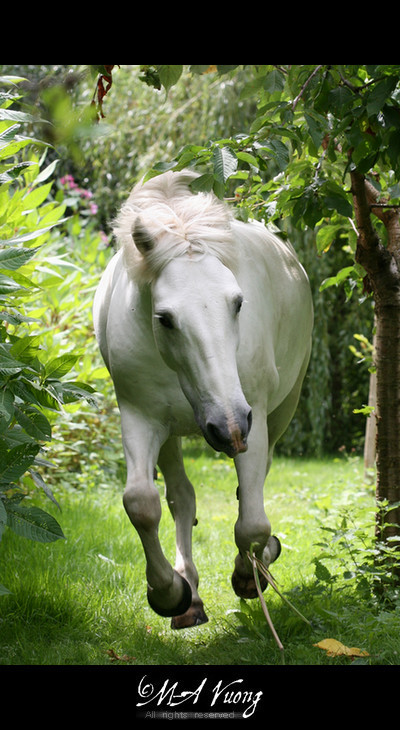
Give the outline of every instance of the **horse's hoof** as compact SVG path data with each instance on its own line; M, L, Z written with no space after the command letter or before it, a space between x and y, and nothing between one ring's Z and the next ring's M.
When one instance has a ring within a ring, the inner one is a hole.
M178 629L194 627L201 625L208 622L208 618L204 611L202 605L193 605L182 615L178 616L174 616L171 621L171 629Z
M232 586L235 593L238 597L250 599L256 598L258 595L256 584L252 574L239 572L236 567L232 575ZM279 540L276 536L270 536L268 543L268 547L270 552L270 562L272 563L277 560L281 552L281 544ZM263 593L269 582L259 571L258 573L260 586Z
M246 599L252 599L257 597L258 593L255 581L252 575L248 575L240 574L236 569L232 575L232 586L235 593L238 597ZM259 579L262 592L265 590L268 584L267 580L263 575L259 574Z
M165 608L157 604L157 601L155 597L155 593L149 586L147 593L148 602L151 608L159 615L163 617L179 616L186 613L191 606L192 598L192 590L187 580L181 576L179 576L182 582L183 594L179 603L171 608Z
M274 546L273 548L270 544L269 546L271 554L271 563L276 561L280 555L281 553L281 544L279 538L274 535L272 535L269 540L269 542L273 541L274 542Z

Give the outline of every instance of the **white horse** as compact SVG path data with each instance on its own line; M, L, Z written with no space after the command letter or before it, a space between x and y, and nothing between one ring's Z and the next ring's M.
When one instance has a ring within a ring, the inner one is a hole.
M193 194L189 186L196 174L187 171L169 172L136 186L122 208L113 230L121 248L108 265L94 298L94 325L100 349L113 381L121 417L122 437L127 466L127 481L123 499L125 509L143 544L146 559L147 595L151 607L161 616L172 616L172 628L194 626L208 621L198 591L198 574L192 558L192 528L196 521L194 488L185 474L180 437L201 432L210 446L234 459L238 480L238 517L235 527L235 539L238 549L232 581L236 594L249 599L257 595L247 550L256 543L256 554L267 567L279 555L280 547L264 511L263 488L275 444L293 418L310 355L313 314L309 281L290 244L270 233L260 222L243 223L234 219L229 208L212 194ZM164 475L167 501L176 524L176 563L173 569L162 551L157 530L162 512L159 493L153 482L156 464Z

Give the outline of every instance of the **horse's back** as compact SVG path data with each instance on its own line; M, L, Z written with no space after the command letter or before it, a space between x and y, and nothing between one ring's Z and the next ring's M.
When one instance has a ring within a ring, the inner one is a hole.
M295 249L289 241L272 232L262 223L258 221L245 222L234 220L232 226L239 250L239 254L248 266L250 275L257 279L258 275L262 278L266 277L273 282L291 283L291 291L296 295L300 292L310 298L310 289L307 275L297 256ZM289 295L286 290L285 296Z
M270 407L281 400L294 384L304 361L309 356L313 321L313 309L311 291L308 277L291 244L268 230L262 223L234 221L233 228L239 251L238 282L243 291L245 304L241 313L241 375L244 383L248 380L259 395L264 391Z

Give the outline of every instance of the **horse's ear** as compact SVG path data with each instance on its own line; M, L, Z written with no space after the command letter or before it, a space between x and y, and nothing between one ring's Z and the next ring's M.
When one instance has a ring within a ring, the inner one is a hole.
M136 218L132 231L132 236L135 244L139 251L145 256L154 246L154 242L150 234L142 223L140 218Z

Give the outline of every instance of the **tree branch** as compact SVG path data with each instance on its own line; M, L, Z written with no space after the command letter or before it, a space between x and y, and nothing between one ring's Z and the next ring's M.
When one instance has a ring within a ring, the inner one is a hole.
M357 170L354 170L350 173L351 177L351 190L353 197L354 209L358 233L358 244L363 250L367 251L375 248L379 243L379 239L375 230L372 224L370 212L370 205L373 201L370 191L367 197L367 185L374 190L375 190L371 184L366 182L364 175L357 172Z
M400 206L396 205L390 205L386 199L378 204L379 193L369 181L365 181L366 198L369 205L378 219L382 221L387 231L388 241L387 248L396 260L399 272L400 270Z
M299 101L308 85L311 81L312 79L318 72L322 67L322 65L318 65L310 75L305 82L296 98L294 100L292 106L292 111L294 111Z
M400 209L400 204L395 204L381 203L377 203L375 204L371 204L370 206L371 210L373 208L391 208Z

